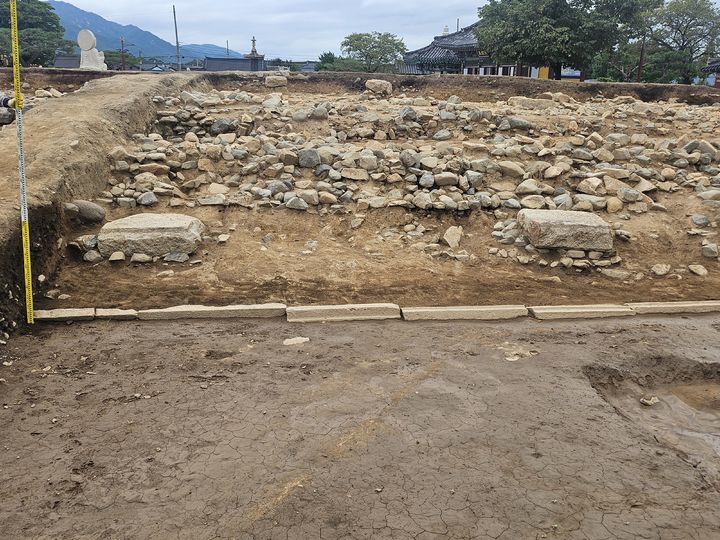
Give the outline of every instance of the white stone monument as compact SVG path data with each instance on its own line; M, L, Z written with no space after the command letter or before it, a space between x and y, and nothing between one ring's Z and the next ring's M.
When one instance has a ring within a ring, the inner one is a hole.
M100 52L96 49L96 38L91 30L83 29L78 34L77 41L81 51L80 69L86 70L105 71L108 69L105 63L104 53Z

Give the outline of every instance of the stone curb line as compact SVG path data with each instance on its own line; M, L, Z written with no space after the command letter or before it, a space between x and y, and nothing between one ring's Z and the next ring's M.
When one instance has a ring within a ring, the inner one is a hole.
M641 315L668 315L720 313L720 300L693 302L663 302L561 306L535 306L527 307L523 305L487 306L421 307L402 308L396 304L362 304L288 307L283 304L235 305L218 307L197 305L178 306L162 309L137 310L92 308L39 310L34 313L37 322L66 322L100 320L171 320L287 317L288 322L299 323L381 320L432 321L474 320L479 321L499 321L530 317L540 320L592 319Z

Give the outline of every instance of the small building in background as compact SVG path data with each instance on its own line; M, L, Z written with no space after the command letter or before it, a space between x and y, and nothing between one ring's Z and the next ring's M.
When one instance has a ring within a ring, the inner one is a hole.
M53 67L61 69L80 69L80 56L66 53L57 52L54 60Z
M720 88L720 58L714 58L709 60L708 66L702 69L702 72L707 76L708 84L716 88Z
M299 71L305 73L317 71L316 70L319 63L318 61L309 61L302 63L299 68Z
M251 52L245 55L241 58L233 58L228 56L224 57L205 57L204 71L265 71L266 67L265 56L257 52L256 45L256 40L253 36Z
M177 70L177 66L171 64L165 63L147 63L132 65L129 69L133 71L154 72L158 73L169 72L173 72Z
M476 29L480 21L475 23L456 32L450 33L446 27L442 35L436 36L428 46L404 54L404 66L399 66L402 73L417 74L443 73L473 75L501 75L512 76L516 75L533 76L532 67L520 67L513 64L494 64L486 54L479 50Z
M442 35L436 36L428 46L404 54L404 62L397 66L399 72L406 74L425 74L440 73L474 75L520 76L544 79L555 78L552 69L548 67L528 66L507 63L495 64L489 56L479 49L476 30L480 21L450 34L446 26ZM581 72L572 68L564 67L561 74L563 80L574 80L581 81L583 77Z

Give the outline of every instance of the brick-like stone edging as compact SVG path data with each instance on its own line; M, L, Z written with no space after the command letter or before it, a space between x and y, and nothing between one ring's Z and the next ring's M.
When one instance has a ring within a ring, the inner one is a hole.
M720 313L720 300L716 301L636 303L563 306L536 306L528 307L520 305L496 306L466 306L401 308L395 304L362 304L319 306L302 306L288 307L283 304L235 305L219 307L196 305L144 310L91 308L36 310L36 321L41 322L67 322L97 320L173 320L196 319L259 318L286 317L288 321L297 323L403 319L407 321L448 321L457 320L502 321L530 316L539 320L558 320L621 317L639 315L667 315Z

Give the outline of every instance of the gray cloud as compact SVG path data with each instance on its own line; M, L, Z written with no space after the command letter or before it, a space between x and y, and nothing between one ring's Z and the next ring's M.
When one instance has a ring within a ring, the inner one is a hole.
M224 0L202 1L176 0L181 43L209 43L224 46L226 38L233 49L247 53L252 35L258 38L258 49L269 57L281 57L299 60L316 58L320 53L329 50L339 53L339 45L345 35L353 32L380 31L392 32L403 38L409 49L419 48L429 43L434 35L439 35L446 24L454 31L457 17L461 19L461 26L469 25L477 19L477 8L484 0L359 0L353 1L331 0L264 0L256 2ZM123 24L134 24L174 43L172 20L172 0L123 0L115 2L104 0L68 0L81 9L95 12L107 19Z

